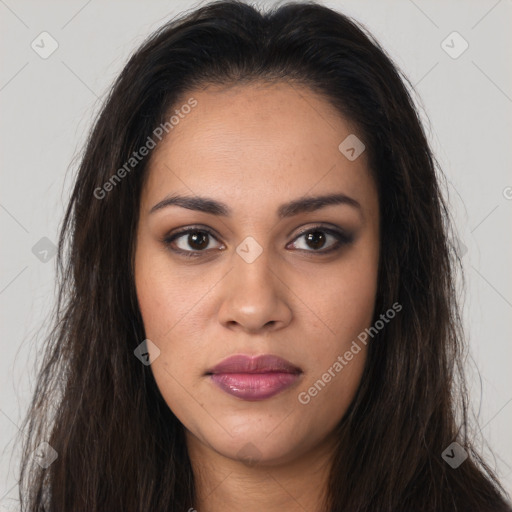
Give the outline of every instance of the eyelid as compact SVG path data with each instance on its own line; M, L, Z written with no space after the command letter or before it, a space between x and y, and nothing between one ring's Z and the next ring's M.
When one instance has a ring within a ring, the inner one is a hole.
M296 235L293 240L306 233L311 232L315 230L324 230L328 232L333 233L339 234L347 237L347 238L351 236L351 231L347 230L335 225L328 223L324 223L320 222L312 225L307 225L303 228L301 227L299 232Z
M331 247L326 249L312 250L297 249L300 251L313 254L326 255L341 249L341 248L354 242L355 238L355 233L339 227L331 227L332 225L325 223L319 223L312 226L307 226L300 231L287 246L294 243L305 234L317 231L326 233L336 239L335 243L331 245Z
M173 241L186 235L190 233L199 232L204 232L222 244L219 240L219 238L216 233L212 229L205 226L197 225L191 225L183 228L179 228L173 232L173 230L162 237L161 242L166 245L170 245ZM184 251L180 249L172 249L178 253L193 253L208 252L206 251Z

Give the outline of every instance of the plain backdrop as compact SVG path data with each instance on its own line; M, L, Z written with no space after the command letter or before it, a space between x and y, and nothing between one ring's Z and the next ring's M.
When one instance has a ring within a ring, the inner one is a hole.
M14 441L35 383L34 365L44 331L42 326L54 299L54 263L51 248L55 242L76 166L72 163L110 84L121 70L133 50L140 45L146 36L170 18L204 3L185 1L32 1L0 0L0 38L1 42L0 99L1 181L0 205L1 247L0 300L2 316L0 346L0 510L16 510L18 455ZM433 1L421 0L385 1L332 1L323 3L355 18L368 28L412 82L433 150L447 178L449 200L456 223L466 276L466 297L463 314L472 356L468 361L472 403L483 435L494 455L488 455L508 491L512 492L512 380L510 367L512 360L512 243L512 151L512 0ZM58 49L45 59L30 46L44 36L48 50L55 39ZM269 6L275 2L263 1L258 5Z

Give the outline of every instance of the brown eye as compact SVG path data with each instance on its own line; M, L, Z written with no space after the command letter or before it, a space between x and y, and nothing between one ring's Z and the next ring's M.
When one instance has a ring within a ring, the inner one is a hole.
M309 252L317 252L320 254L325 254L338 249L353 242L354 235L322 227L316 227L303 231L295 240L292 245L297 249ZM301 239L305 241L301 245L296 242ZM326 249L323 248L327 245L331 239L331 242Z
M321 231L314 231L307 234L305 239L307 244L314 249L321 249L325 243L326 242L326 238L325 234Z
M188 238L186 239L186 243L188 243L191 248L195 250L202 250L207 247L209 243L208 234L204 232L194 232L188 234Z
M192 227L169 236L162 241L175 252L188 256L197 256L197 253L205 252L213 247L210 247L212 240L217 240L210 231L203 228L201 229Z

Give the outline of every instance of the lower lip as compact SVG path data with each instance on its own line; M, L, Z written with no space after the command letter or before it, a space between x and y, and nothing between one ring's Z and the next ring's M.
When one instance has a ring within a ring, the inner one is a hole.
M271 397L287 389L297 381L300 375L298 374L273 372L271 373L257 373L259 374L240 373L212 374L210 377L214 383L227 393L239 398L250 401L263 400Z

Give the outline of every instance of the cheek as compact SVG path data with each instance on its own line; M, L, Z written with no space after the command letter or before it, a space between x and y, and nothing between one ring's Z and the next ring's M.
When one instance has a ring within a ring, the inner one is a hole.
M363 287L361 281L353 286L347 281L340 283L333 281L331 293L326 294L331 298L330 305L324 307L325 323L329 325L329 330L324 328L315 336L314 350L309 349L309 371L303 384L298 390L294 398L304 415L305 427L312 429L320 423L326 433L335 427L349 407L360 384L367 356L367 345L357 338L371 325L374 307L374 287L371 282L365 283ZM322 331L326 334L322 336L317 335Z
M135 262L135 282L138 302L147 337L163 342L175 331L179 329L179 324L185 317L189 318L191 312L197 304L199 299L204 293L205 284L198 290L198 281L185 278L169 262L169 258L164 251L148 247L137 250Z
M323 285L310 288L309 303L312 313L310 317L315 327L310 332L316 331L314 350L309 351L311 372L299 392L305 393L299 402L307 406L316 415L323 416L326 410L330 410L334 418L339 418L348 407L358 387L366 360L367 346L371 341L365 330L371 326L374 313L377 284L377 261L375 253L369 251L364 255L343 262L330 278L322 281Z
M377 278L376 273L371 266L358 266L347 272L343 279L338 282L334 281L331 285L337 289L337 299L335 307L331 310L336 332L342 335L343 339L352 338L369 325L373 318L377 286Z
M141 249L136 252L135 269L135 280L138 302L143 321L146 337L158 346L160 353L150 366L157 386L169 407L182 421L190 416L201 416L201 409L197 402L190 398L196 394L197 376L192 371L200 365L201 357L200 336L194 336L191 332L193 325L194 306L198 307L198 296L204 295L192 285L186 286L187 281L169 265L169 259L157 250ZM187 332L183 332L185 325Z
M170 392L179 388L176 379L182 384L191 387L205 365L204 334L204 325L200 325L200 318L210 318L205 308L209 305L207 293L214 283L210 276L203 276L197 268L185 272L170 263L169 256L162 250L148 244L136 251L135 268L135 282L138 302L144 326L146 337L159 347L160 355L150 366L160 388Z
M362 331L369 326L373 318L377 288L377 261L374 253L368 252L367 254L355 253L353 258L344 260L330 270L329 275L317 276L317 284L312 287L310 281L304 283L303 295L308 297L308 305L311 311L311 318L316 326L323 329L325 334L320 341L331 354L333 349L341 350L353 340Z

